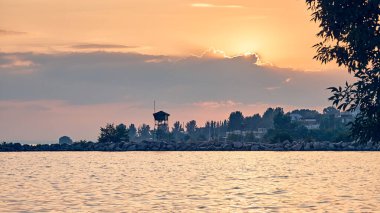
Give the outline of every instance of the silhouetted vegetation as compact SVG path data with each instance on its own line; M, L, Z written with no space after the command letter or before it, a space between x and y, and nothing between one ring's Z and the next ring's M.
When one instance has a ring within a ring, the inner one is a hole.
M315 110L301 109L285 112L281 107L269 108L262 115L256 114L245 117L241 111L232 112L227 119L220 121L207 121L203 126L199 126L195 120L191 120L184 125L178 121L174 122L171 131L167 131L151 129L149 125L143 124L136 129L135 124L129 124L128 129L125 124L114 125L110 124L100 128L98 142L78 141L77 142L46 145L23 145L19 143L4 143L0 145L0 151L120 151L135 150L139 151L148 150L263 150L274 150L278 151L285 150L373 150L373 144L368 143L358 148L353 142L349 129L347 125L355 120L356 112L343 112L333 107L326 107L322 113ZM155 134L161 134L162 137L155 137Z
M102 128L100 128L100 135L98 139L99 143L113 143L128 142L129 140L128 130L124 124L120 124L115 127L114 124L107 124L106 127Z
M351 111L360 110L359 114L354 121L350 123L352 136L361 142L366 143L371 140L376 142L380 142L380 52L380 24L380 1L376 0L357 0L353 1L341 0L306 0L310 10L312 11L312 21L319 22L320 32L316 35L324 40L314 46L317 50L317 54L314 58L324 63L327 63L334 60L341 66L345 67L355 77L356 82L350 84L346 82L344 87L333 87L329 88L333 94L329 99L338 109Z

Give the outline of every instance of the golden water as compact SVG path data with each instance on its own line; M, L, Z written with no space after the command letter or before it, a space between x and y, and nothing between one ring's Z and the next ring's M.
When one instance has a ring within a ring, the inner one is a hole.
M145 212L191 212L195 211L210 212L332 212L380 212L380 152L121 152L117 153L101 152L30 152L28 153L0 153L0 212Z

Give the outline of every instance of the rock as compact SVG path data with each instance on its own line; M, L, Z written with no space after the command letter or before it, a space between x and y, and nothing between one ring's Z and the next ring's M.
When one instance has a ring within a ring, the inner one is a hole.
M226 151L231 150L232 150L232 145L229 143L225 143L222 145L222 149Z
M321 146L319 142L314 142L312 145L314 150L320 150L321 148Z
M128 151L136 151L136 145L132 145L128 147L127 150Z
M234 148L239 149L243 147L243 143L241 142L234 142L233 145Z
M260 147L258 144L253 144L250 149L252 151L258 151Z
M170 151L174 151L175 149L173 145L172 144L168 144L166 147L166 150Z
M136 149L142 151L146 150L147 148L147 144L146 144L143 142L139 143L138 142Z
M153 151L159 151L161 149L157 146L154 146L150 149Z
M328 146L329 150L335 150L336 148L335 149L335 144L331 143L330 142Z
M303 144L302 143L298 143L294 145L290 148L294 151L301 151L303 146Z
M311 150L311 146L310 142L306 142L305 147L304 145L304 150Z

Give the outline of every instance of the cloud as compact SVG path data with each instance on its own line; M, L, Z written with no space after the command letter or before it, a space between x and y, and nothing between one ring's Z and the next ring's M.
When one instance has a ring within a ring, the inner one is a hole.
M258 54L254 53L248 53L241 55L235 55L231 56L227 55L224 51L215 49L216 48L211 48L198 55L192 55L194 56L184 58L183 60L188 60L186 61L192 60L199 61L199 59L204 60L202 61L208 60L225 61L243 61L247 62L247 61L257 65L262 64Z
M249 115L262 108L256 106L286 106L315 108L330 105L327 99L330 95L327 87L341 84L350 79L346 72L305 72L254 63L257 58L253 55L247 58L243 56L227 57L210 57L206 54L201 57L193 56L179 59L167 56L111 52L78 53L57 53L47 54L25 53L0 53L0 136L4 139L28 139L42 137L53 139L65 134L72 135L79 139L86 138L91 139L96 138L99 126L109 122L132 122L139 124L143 122L152 123L153 100L156 100L157 109L167 110L171 115L171 121L179 120L185 122L191 119L203 122L207 119L225 119L231 111L242 110L244 114ZM35 71L25 75L12 75L8 74L31 68ZM29 130L26 134L18 135L20 131L11 131L20 128Z
M266 87L265 89L269 91L277 90L281 88L282 87L276 86L274 87Z
M0 30L0 36L5 36L18 35L22 35L27 34L26 32L16 31L1 29Z
M37 65L32 61L24 58L18 55L3 55L5 56L0 56L0 71L3 71L4 73L17 74L31 74L36 69L34 69Z
M194 103L211 100L218 102L228 100L244 103L254 103L258 102L269 103L273 102L294 105L319 105L327 102L328 92L325 88L344 82L347 78L347 74L343 72L304 72L270 66L262 66L255 63L257 59L255 55L247 57L241 56L227 58L193 57L178 59L166 56L148 55L133 53L121 53L94 52L90 53L70 53L44 54L22 53L0 53L0 100L19 100L58 99L74 104L110 103L120 101L137 100L145 102L150 102L155 99L160 99L172 104ZM10 72L24 69L31 66L36 71L28 77L22 76L19 77L6 75ZM268 90L272 91L268 95Z
M72 45L71 47L75 49L126 49L137 48L137 46L129 46L117 44L97 44L91 43L93 44L82 44Z
M206 108L219 108L224 107L222 108L231 107L235 107L242 104L242 103L235 102L231 100L226 100L228 101L209 101L199 102L193 103L194 106Z
M206 3L194 3L190 5L192 6L190 7L205 8L226 8L237 9L244 8L244 6L240 5L218 5Z

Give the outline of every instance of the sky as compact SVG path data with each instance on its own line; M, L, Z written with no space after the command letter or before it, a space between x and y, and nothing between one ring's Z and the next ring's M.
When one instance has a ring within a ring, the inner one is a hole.
M56 142L61 135L69 135L75 140L96 140L99 128L107 123L152 124L153 101L156 100L158 110L162 109L170 113L170 124L177 120L185 122L195 118L201 126L207 120L223 120L232 111L240 110L245 115L261 113L268 107L280 106L287 110L299 108L310 108L320 110L329 105L327 87L342 84L351 78L346 72L334 64L322 65L313 59L316 50L311 47L320 40L315 35L318 31L318 25L310 21L310 14L304 1L298 0L274 1L211 0L205 1L179 0L107 0L84 0L80 1L66 0L0 0L0 140L28 142Z

